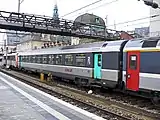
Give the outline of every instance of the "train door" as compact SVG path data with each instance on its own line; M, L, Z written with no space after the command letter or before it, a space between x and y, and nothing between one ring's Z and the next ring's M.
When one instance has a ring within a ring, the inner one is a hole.
M102 73L101 75L102 63L102 54L98 53L97 53L95 54L94 55L94 79L101 79Z
M128 52L127 55L127 66L126 81L126 85L127 89L135 91L138 91L139 89L139 79L140 63L140 52L138 51L130 51L132 52Z

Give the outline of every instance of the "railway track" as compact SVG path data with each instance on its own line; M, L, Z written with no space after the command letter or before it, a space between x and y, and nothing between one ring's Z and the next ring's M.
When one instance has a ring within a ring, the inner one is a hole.
M32 86L52 95L63 100L79 107L88 111L96 114L108 120L159 120L160 116L152 113L148 113L147 111L141 111L138 109L134 109L127 106L119 105L115 102L107 101L106 99L95 97L91 95L89 95L81 91L75 93L75 89L74 91L73 89L69 91L69 89L65 89L65 87L59 87L56 85L53 87L49 85L45 84L41 82L36 78L20 73L13 71L0 70L0 71L13 77Z

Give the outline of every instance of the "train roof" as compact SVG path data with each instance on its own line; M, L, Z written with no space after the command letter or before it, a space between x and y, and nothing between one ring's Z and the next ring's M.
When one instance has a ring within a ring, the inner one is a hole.
M97 42L93 43L89 43L76 45L73 45L62 47L61 50L71 49L84 48L98 47L100 47L105 43L103 42Z
M62 47L49 48L45 49L33 50L32 51L20 52L19 55L34 55L49 54L59 54L74 53L81 53L96 52L107 52L120 51L120 49L123 43L127 42L127 40L118 40L116 41L112 41L100 42L90 43L75 45L68 46Z
M160 49L160 37L150 37L146 38L140 38L129 40L126 44L124 48L124 51L138 50L153 49Z
M41 49L29 51L23 52L19 52L19 55L34 55L49 54L58 54L73 53L83 53L92 52L99 51L100 47L102 46L104 42L99 42L97 43L91 43L76 45L61 47L49 48L45 49Z
M120 51L120 49L123 43L127 42L129 40L119 40L115 41L109 41L104 43L101 48L100 51L105 52L109 52L118 51L116 52Z
M8 53L7 56L13 56L17 55L17 53ZM6 56L6 54L2 55L5 56Z

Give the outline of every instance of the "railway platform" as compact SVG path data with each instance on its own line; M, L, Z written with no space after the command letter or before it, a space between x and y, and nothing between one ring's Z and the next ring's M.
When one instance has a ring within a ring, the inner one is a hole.
M19 81L5 74L0 72L0 120L104 120L104 119L96 115L79 108L61 100L41 91L33 87Z

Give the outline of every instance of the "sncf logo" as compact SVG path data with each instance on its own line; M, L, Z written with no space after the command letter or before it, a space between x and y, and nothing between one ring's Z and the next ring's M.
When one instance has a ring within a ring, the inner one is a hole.
M72 72L72 69L66 68L65 67L65 72Z

